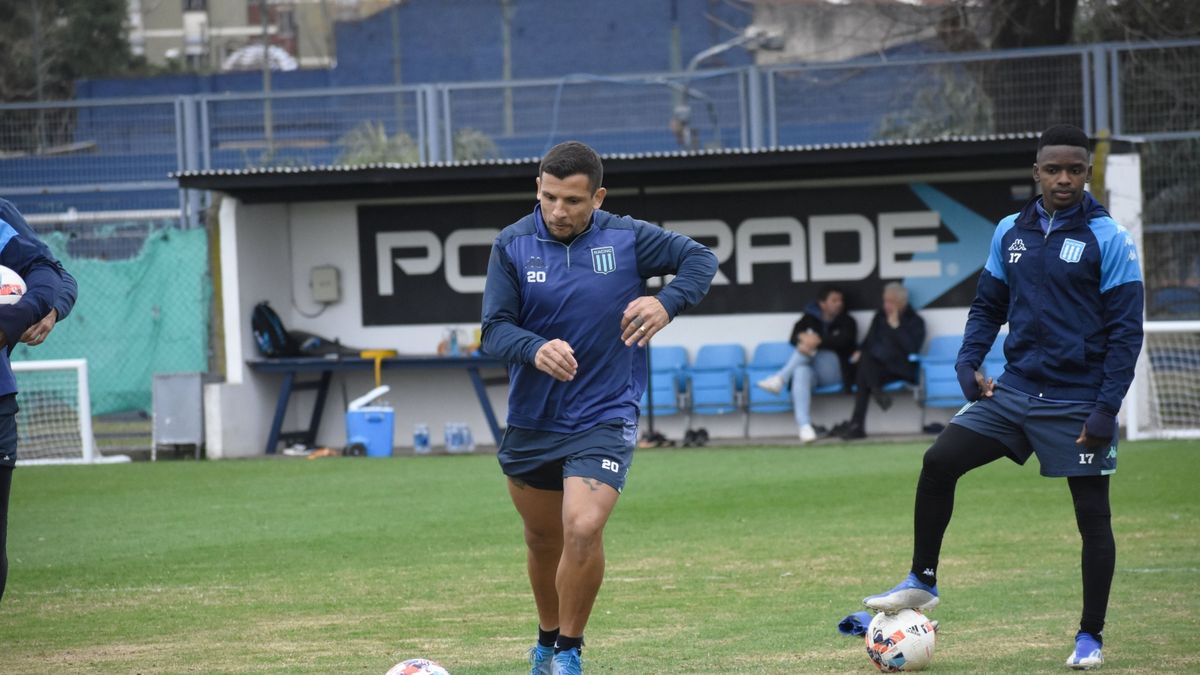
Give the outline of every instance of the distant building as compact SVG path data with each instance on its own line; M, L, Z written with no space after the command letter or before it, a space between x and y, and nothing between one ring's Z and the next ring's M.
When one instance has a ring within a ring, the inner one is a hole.
M329 68L334 62L333 26L338 21L353 21L377 12L403 0L257 0L183 0L179 2L163 2L156 0L128 0L129 40L133 53L144 56L151 64L163 65L178 59L186 70L215 71L234 53L249 46L260 45L263 32L260 8L267 6L267 34L272 45L287 52L301 68Z

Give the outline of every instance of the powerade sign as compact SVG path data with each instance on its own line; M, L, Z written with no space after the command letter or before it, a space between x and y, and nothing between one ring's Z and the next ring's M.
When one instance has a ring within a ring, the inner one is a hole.
M990 179L969 182L875 185L813 189L777 188L728 190L723 186L696 192L607 197L604 207L611 212L632 215L687 235L710 247L719 259L719 271L707 298L689 314L800 313L823 284L834 284L845 290L850 309L878 308L883 285L892 279L905 283L915 308L969 306L998 219L1017 211L1030 192L1027 180ZM532 193L529 199L435 204L359 206L358 214L364 326L477 322L480 317L490 247L499 230L530 212L535 204ZM601 253L592 262L601 273L611 264ZM652 279L650 293L664 280Z

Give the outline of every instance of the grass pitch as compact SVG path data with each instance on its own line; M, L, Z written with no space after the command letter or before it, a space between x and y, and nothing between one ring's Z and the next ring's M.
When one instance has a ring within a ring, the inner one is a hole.
M521 527L492 456L455 456L387 459L274 460L21 468L14 477L9 543L11 573L0 613L0 671L5 673L168 672L382 673L397 661L420 655L440 661L454 674L528 672L522 656L534 637L536 619L525 575ZM909 564L913 493L924 444L639 451L606 536L608 574L589 627L585 663L588 673L743 673L872 672L861 639L838 636L834 625L868 594L891 587ZM1063 672L1080 611L1079 545L1066 483L1002 461L962 479L940 571L943 605L931 614L942 626L932 672ZM1106 634L1105 672L1198 672L1200 656L1189 640L1200 632L1200 447L1183 441L1125 443L1112 489L1118 560Z

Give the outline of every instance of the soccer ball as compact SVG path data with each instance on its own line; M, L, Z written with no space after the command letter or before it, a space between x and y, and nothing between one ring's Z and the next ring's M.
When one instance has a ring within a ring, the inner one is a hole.
M386 675L449 675L448 671L434 661L420 658L406 660L397 664L387 671Z
M882 672L917 671L925 668L932 662L936 637L934 625L920 612L914 609L903 609L895 613L878 613L872 620L865 635L866 651L873 664Z
M0 265L0 305L4 305L15 304L22 298L26 291L26 284L22 277L15 271L10 268Z

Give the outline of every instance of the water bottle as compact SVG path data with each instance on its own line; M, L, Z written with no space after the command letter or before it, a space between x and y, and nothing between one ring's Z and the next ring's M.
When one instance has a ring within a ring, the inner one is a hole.
M426 424L422 423L414 426L414 453L419 455L428 454L431 452L429 429Z
M450 329L448 339L448 348L447 352L448 356L459 356L458 335L458 331L454 329Z
M472 432L469 425L463 424L461 428L462 428L464 451L469 453L474 451L476 446L474 441Z
M447 453L459 453L461 444L460 435L456 423L450 422L446 422L444 428L444 439Z

